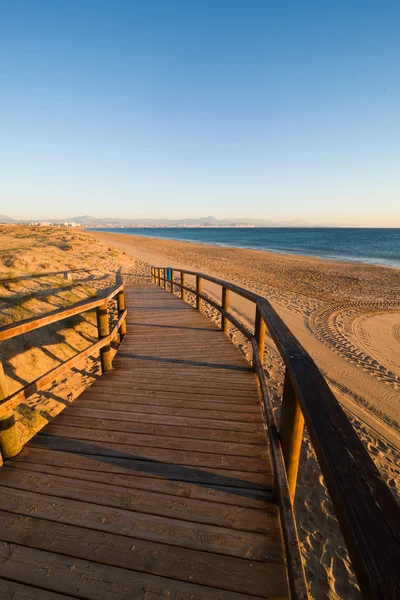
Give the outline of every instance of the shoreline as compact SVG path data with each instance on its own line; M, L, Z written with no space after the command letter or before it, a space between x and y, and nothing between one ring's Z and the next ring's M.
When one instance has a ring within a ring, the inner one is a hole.
M356 405L398 436L400 419L397 397L400 381L400 365L395 373L378 363L381 342L366 350L352 332L352 321L362 313L373 314L369 322L375 323L374 315L388 310L398 312L400 325L400 271L392 268L284 254L178 241L127 234L92 231L86 233L111 244L145 262L162 267L172 266L190 270L197 270L231 281L260 294L267 298L329 379L339 400L346 406ZM241 318L250 322L252 318L252 308L236 298L232 301L233 308ZM338 336L336 318L347 320L343 339ZM219 289L208 286L207 293L218 301ZM386 380L382 380L381 368L389 373ZM379 337L379 320L373 334ZM394 353L400 347L394 339Z
M119 235L159 240L170 241L199 245L209 246L217 248L227 248L243 250L251 250L257 252L264 252L273 254L286 255L297 257L315 259L325 261L329 261L369 265L379 267L393 269L400 271L400 259L396 264L392 264L388 261L380 262L372 262L367 258L325 256L287 249L276 249L264 247L257 247L249 245L234 245L222 242L195 240L176 237L167 237L160 235L149 235L138 233L128 233L124 231L115 231L111 228L85 228L82 230L88 233L93 232Z

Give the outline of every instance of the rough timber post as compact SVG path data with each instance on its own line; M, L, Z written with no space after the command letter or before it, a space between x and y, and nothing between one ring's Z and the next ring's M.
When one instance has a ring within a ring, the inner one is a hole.
M201 311L202 307L202 299L198 294L202 293L203 284L202 286L203 281L201 277L198 275L196 277L196 290L197 294L196 298L196 304L197 310Z
M184 288L184 287L186 284L186 279L185 274L182 270L181 275L181 299L185 301L186 301L186 291Z
M171 269L171 290L170 290L173 295L174 292L174 271L175 270Z
M263 362L264 352L265 346L265 340L266 326L264 321L258 308L256 306L255 325L255 336L261 363L262 366Z
M108 308L107 301L102 305L97 307L97 316L98 334L100 339L109 335ZM100 349L100 353L101 365L102 372L108 371L112 369L111 348L109 344Z
M222 292L222 308L226 313L229 309L229 289L228 289L224 286L223 285ZM221 329L226 335L228 332L228 320L224 314L222 312Z
M118 316L119 318L124 311L125 309L125 299L124 290L121 290L117 295ZM123 338L127 331L126 322L126 317L121 323L119 330L120 338L121 342Z
M0 416L0 442L1 454L3 459L11 458L15 456L20 452L22 448L18 433L13 410L10 410ZM4 400L8 397L7 386L2 364L0 361L0 401ZM2 462L0 456L0 464Z
M281 440L284 460L286 468L290 496L293 504L295 495L302 441L304 425L304 418L300 407L287 369L286 368L285 375L281 412L279 432Z

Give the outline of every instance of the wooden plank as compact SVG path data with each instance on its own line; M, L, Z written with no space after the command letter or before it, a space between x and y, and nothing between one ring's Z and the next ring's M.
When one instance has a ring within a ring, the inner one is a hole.
M122 360L139 361L144 364L151 363L174 365L180 364L187 366L209 366L213 368L224 369L231 371L234 370L236 371L249 368L241 360L228 357L219 354L212 357L204 352L201 353L198 351L191 354L188 352L180 356L171 356L171 353L165 353L164 356L160 353L142 352L136 348L130 352L127 352L123 349L119 350L118 360ZM121 363L117 363L114 368L116 368Z
M8 544L3 544L0 548L0 576L12 580L69 595L79 594L79 598L102 600L116 600L139 599L153 600L163 598L179 598L179 600L246 600L253 600L258 596L252 596L189 583L112 566L100 565L95 562L44 551L38 550L14 544L11 552Z
M0 600L70 600L77 597L75 596L60 594L48 591L28 585L24 585L16 582L4 579L0 579Z
M48 425L41 431L41 434L66 438L82 440L107 441L114 443L144 446L200 452L247 457L267 458L269 456L267 446L204 440L198 440L177 438L158 435L146 435L144 434L105 430L96 430L59 424L58 418L55 422Z
M180 498L175 496L102 483L80 480L63 476L18 469L5 469L5 473L1 480L1 488L6 487L40 493L49 490L52 496L82 501L95 504L143 513L199 523L276 536L280 535L280 527L276 512L272 505L269 511L225 505L207 501L187 498Z
M259 399L238 398L226 396L216 396L198 395L187 390L173 393L169 392L164 393L151 390L137 390L133 382L131 389L120 389L115 386L113 390L106 390L100 386L89 388L80 396L79 400L108 398L117 401L157 406L158 405L192 408L211 408L228 411L232 410L238 412L256 412L261 413L261 408Z
M252 386L247 384L239 389L237 386L229 385L225 382L218 385L206 380L198 382L194 379L188 381L187 377L178 381L174 378L170 378L169 382L155 381L150 376L147 381L142 375L140 378L128 375L123 375L119 370L113 373L113 378L104 376L103 378L88 388L88 392L92 389L109 389L107 388L118 386L118 390L131 389L133 383L135 387L134 392L150 390L155 392L166 393L189 393L199 395L258 400L258 392L255 381Z
M210 374L203 371L196 372L190 374L193 375L192 381L197 387L207 384L210 388L217 389L221 389L225 390L231 383L235 383L234 388L240 390L246 391L258 388L253 376L247 377L242 374L238 375L232 374L228 375L222 382L219 373ZM104 375L104 380L110 379L121 380L128 377L130 381L141 383L153 382L154 380L152 372L147 370L140 370L132 365L125 369L121 366L117 370L109 372ZM173 372L171 381L176 385L188 382L187 373L189 372L185 370L183 373L177 372Z
M262 490L271 488L273 484L273 478L271 473L258 473L199 467L193 468L165 463L139 460L133 458L111 457L87 453L79 453L79 462L82 469L95 470L100 470L104 472L155 478L166 478L171 480L216 486ZM55 451L42 448L25 447L22 451L13 461L35 462L36 463L57 465L67 467L71 466L77 455L72 452L62 451Z
M52 521L60 521L85 528L121 535L134 534L135 538L186 548L263 562L284 563L281 537L238 530L142 513L124 509L116 509L105 506L10 488L3 486L1 490L2 510L15 514L40 518Z
M102 430L126 432L134 434L139 433L151 435L160 435L170 437L175 437L205 440L212 440L265 446L265 434L263 431L250 433L225 430L217 430L201 428L176 426L141 422L110 419L92 417L77 416L67 409L59 414L55 422L59 425L82 427L89 429L98 429Z
M131 411L120 410L116 411L105 409L81 407L74 403L65 409L64 414L97 418L107 418L117 420L129 421L165 425L172 425L188 427L211 429L216 431L223 430L242 432L251 432L264 433L264 426L260 423L235 421L219 420L217 424L211 419L197 419L189 417L185 417L165 415L143 414Z
M127 368L128 364L132 365L132 373L136 369L141 370L167 372L170 370L176 372L179 370L188 374L199 372L204 372L218 374L221 376L236 375L247 374L252 373L252 367L246 363L238 365L225 364L218 362L202 361L198 360L194 361L177 360L145 356L133 353L127 353L123 357L123 346L118 352L113 363L115 370L121 366ZM134 360L128 363L127 359L134 358Z
M202 483L198 484L185 481L138 476L131 473L122 474L109 472L109 465L95 463L92 470L84 469L80 460L80 455L70 457L68 468L61 460L54 460L54 467L47 451L44 458L45 462L37 463L22 461L12 461L7 463L7 469L20 469L42 473L47 473L80 480L90 481L139 490L146 490L169 495L202 500L218 503L265 510L273 514L279 514L272 491L268 488L257 490L214 485ZM56 453L49 453L54 455L58 458ZM93 469L97 466L97 470Z
M141 459L143 461L154 461L192 467L223 468L227 470L238 470L259 473L272 471L269 460L265 459L253 458L238 456L233 456L183 450L172 450L154 447L115 443L108 441L98 441L92 440L88 441L73 439L59 438L54 436L39 434L27 443L27 447L44 448L79 453L94 454L98 456L104 456Z
M114 362L119 361L118 371L120 369L124 371L129 370L130 373L135 375L142 374L150 374L157 373L161 375L171 373L175 376L179 375L184 377L191 376L195 377L202 376L206 378L219 378L223 375L227 382L248 383L252 385L254 379L254 373L252 369L248 364L239 369L226 369L226 364L222 367L213 367L207 364L198 366L184 365L178 363L173 365L162 363L157 364L155 361L147 361L147 365L142 361L132 361L128 363L126 360L119 360L122 348L115 356Z
M172 574L175 579L270 598L284 598L287 594L287 589L285 568L281 565L257 562L222 556L215 560L215 555L193 550L178 548L125 536L119 536L93 530L84 530L80 527L28 517L23 517L0 511L0 527L4 533L5 541L11 544L17 544L40 550L50 550L55 553L93 561L99 563L168 577ZM0 600L9 600L14 597L20 600L63 600L67 596L58 596L45 591L42 595L3 596L1 592L5 589L16 593L20 584L4 586L4 579L0 584ZM24 591L33 589L20 586Z
M176 408L172 407L139 405L127 402L115 402L106 398L103 400L97 399L93 400L86 396L84 400L78 400L75 405L81 408L87 408L116 411L122 410L126 412L133 412L142 414L175 416L176 417L202 418L206 415L208 420L219 421L238 421L241 423L262 423L261 411L257 413L247 412L240 412L211 410L207 408L199 409L191 409L182 407Z

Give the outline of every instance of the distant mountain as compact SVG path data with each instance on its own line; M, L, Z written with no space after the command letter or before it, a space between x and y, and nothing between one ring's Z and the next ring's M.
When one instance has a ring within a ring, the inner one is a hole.
M88 215L84 215L71 218L41 219L36 220L54 223L63 222L73 222L85 227L170 227L238 227L242 226L259 227L315 227L302 219L297 219L285 221L274 221L266 219L247 218L233 219L217 219L212 216L193 218L174 219L164 218L139 218L135 219L110 217L106 218L99 218ZM0 215L0 223L28 223L33 220L21 219L13 219L7 216Z
M92 226L102 226L106 225L110 226L141 227L186 227L204 226L213 227L245 226L266 227L313 227L313 225L301 219L297 219L288 221L275 221L263 219L253 219L249 218L233 219L217 219L211 216L195 218L173 219L164 218L144 219L100 218L95 218L86 215L82 217L75 217L69 220L83 225Z

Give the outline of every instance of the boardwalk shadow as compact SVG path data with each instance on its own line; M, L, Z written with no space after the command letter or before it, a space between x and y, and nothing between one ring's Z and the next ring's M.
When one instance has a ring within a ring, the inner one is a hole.
M131 358L137 360L164 363L162 364L177 364L189 366L195 366L232 370L243 372L252 372L251 366L244 366L230 365L221 363L198 361L179 359L173 359L156 356L132 354L125 352L122 347L117 358L123 357L124 358Z
M30 445L36 448L51 450L58 466L60 465L56 458L56 452L69 452L80 456L84 455L85 460L90 460L108 464L123 470L127 476L131 474L141 476L193 484L212 489L219 488L223 491L233 495L251 498L258 498L270 502L273 498L273 493L270 487L223 474L207 471L207 467L203 469L154 460L120 451L111 450L98 444L67 438L51 436L41 432L32 441ZM29 447L24 449L21 458L29 451ZM57 440L57 450L54 449L54 440ZM106 472L105 468L98 467L101 471ZM124 474L116 469L115 473ZM46 457L43 461L46 465Z

